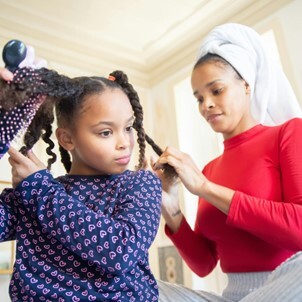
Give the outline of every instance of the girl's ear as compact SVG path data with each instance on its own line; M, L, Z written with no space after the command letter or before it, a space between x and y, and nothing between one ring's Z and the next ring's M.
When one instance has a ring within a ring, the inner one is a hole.
M56 136L59 143L65 150L70 151L74 149L74 145L73 143L72 136L69 130L65 128L57 128L56 131Z

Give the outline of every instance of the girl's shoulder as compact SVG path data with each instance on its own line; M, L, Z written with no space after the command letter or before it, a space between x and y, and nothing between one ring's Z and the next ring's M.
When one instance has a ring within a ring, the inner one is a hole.
M128 170L123 174L128 180L129 181L139 182L152 183L156 183L160 184L161 182L159 178L151 171L149 170L141 169L136 171Z
M66 175L57 177L55 180L60 183L66 187L70 186L74 188L89 184L93 185L94 184L98 186L102 185L107 187L110 186L115 186L117 185L122 187L126 187L130 184L140 185L141 184L152 185L156 185L160 186L161 183L159 178L155 174L150 171L141 169L142 170L135 171L131 170L127 170L120 174L110 175L89 176L73 175Z

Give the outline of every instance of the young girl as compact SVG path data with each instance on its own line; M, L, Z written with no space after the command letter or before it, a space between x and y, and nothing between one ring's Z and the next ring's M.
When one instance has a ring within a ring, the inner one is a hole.
M143 113L137 93L129 83L125 74L120 71L113 72L108 79L99 77L83 77L71 79L46 69L34 70L23 68L16 73L12 83L1 82L1 104L7 107L18 106L29 98L37 100L41 103L39 110L34 116L24 136L25 145L21 154L12 148L8 151L10 155L9 161L12 165L13 189L5 189L0 197L0 241L17 240L16 259L10 286L10 298L14 301L158 301L157 284L149 266L148 251L157 233L161 210L161 183L153 173L139 168L143 167L146 138L158 153L159 149L145 133L143 127ZM62 161L68 174L54 179L49 170L56 157L53 151L54 144L51 139L54 106L58 127L56 131ZM41 137L48 145L47 152L50 156L47 170L30 150ZM127 170L134 146L134 137L133 128L137 131L138 143L140 148L138 170L134 171ZM14 95L14 99L5 97Z

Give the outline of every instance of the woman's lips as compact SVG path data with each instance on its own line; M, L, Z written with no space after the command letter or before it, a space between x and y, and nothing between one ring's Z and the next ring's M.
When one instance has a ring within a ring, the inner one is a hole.
M216 121L220 118L222 114L212 114L208 116L207 117L207 121L211 123Z

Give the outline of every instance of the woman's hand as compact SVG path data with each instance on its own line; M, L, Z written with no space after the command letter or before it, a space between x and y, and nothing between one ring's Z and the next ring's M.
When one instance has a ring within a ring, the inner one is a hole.
M221 211L226 214L228 214L231 202L235 192L234 190L219 185L209 181L200 171L190 156L176 149L171 147L167 147L154 166L155 170L162 168L164 164L168 164L174 168L180 179L186 188L193 194L201 197Z
M12 147L10 147L8 151L9 156L8 160L12 167L12 180L13 188L14 188L22 181L30 175L38 171L42 170L46 168L44 164L35 156L33 152L29 151L27 155L28 156L25 156Z
M156 160L151 158L151 165L154 173L161 179L162 185L162 214L168 226L173 233L177 231L181 223L183 217L182 213L180 209L179 200L179 179L175 172L171 170L171 166L167 169L153 169Z
M162 169L164 164L168 164L174 168L180 179L184 185L191 193L195 195L202 196L202 187L207 181L206 177L203 175L190 156L172 147L167 147L163 153L159 158L153 167L155 170Z

